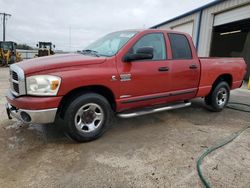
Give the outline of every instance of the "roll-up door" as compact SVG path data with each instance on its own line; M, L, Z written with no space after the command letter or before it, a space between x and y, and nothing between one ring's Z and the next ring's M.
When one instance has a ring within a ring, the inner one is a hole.
M241 20L245 19L250 18L250 4L237 8L224 12L220 13L216 15L215 14L214 22L214 26L222 25L225 24Z
M192 37L193 35L193 22L189 22L187 23L176 26L170 28L173 30L183 32L190 34Z

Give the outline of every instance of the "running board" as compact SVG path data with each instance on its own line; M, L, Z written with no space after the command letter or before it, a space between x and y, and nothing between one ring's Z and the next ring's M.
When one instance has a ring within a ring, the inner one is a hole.
M159 112L172 110L182 108L187 107L191 105L191 102L187 102L183 103L180 103L167 106L163 106L155 108L150 108L150 109L148 108L140 110L135 111L131 112L133 111L128 112L118 113L117 116L121 118L130 118L143 115Z

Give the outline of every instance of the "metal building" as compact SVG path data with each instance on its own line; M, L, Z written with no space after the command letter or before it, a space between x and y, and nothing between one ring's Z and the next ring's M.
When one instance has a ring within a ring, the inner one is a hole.
M185 32L190 34L193 38L194 43L197 49L199 56L227 57L244 57L244 58L248 64L248 77L250 72L250 0L217 0L212 2L194 10L184 14L151 27L152 28L170 29Z

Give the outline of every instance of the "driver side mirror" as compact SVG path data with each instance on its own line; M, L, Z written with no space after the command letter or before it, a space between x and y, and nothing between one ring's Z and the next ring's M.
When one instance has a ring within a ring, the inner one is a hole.
M153 53L154 49L151 47L141 47L143 48L138 48L136 52L136 53L133 54L129 53L125 55L123 59L125 63L126 62L130 62L138 60L153 59Z

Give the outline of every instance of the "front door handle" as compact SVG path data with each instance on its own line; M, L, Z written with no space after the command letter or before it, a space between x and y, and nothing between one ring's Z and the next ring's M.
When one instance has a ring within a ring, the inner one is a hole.
M161 67L157 70L161 72L162 72L166 71L164 72L169 71L169 68L167 67Z
M191 69L197 69L199 67L195 64L193 64L188 67Z

